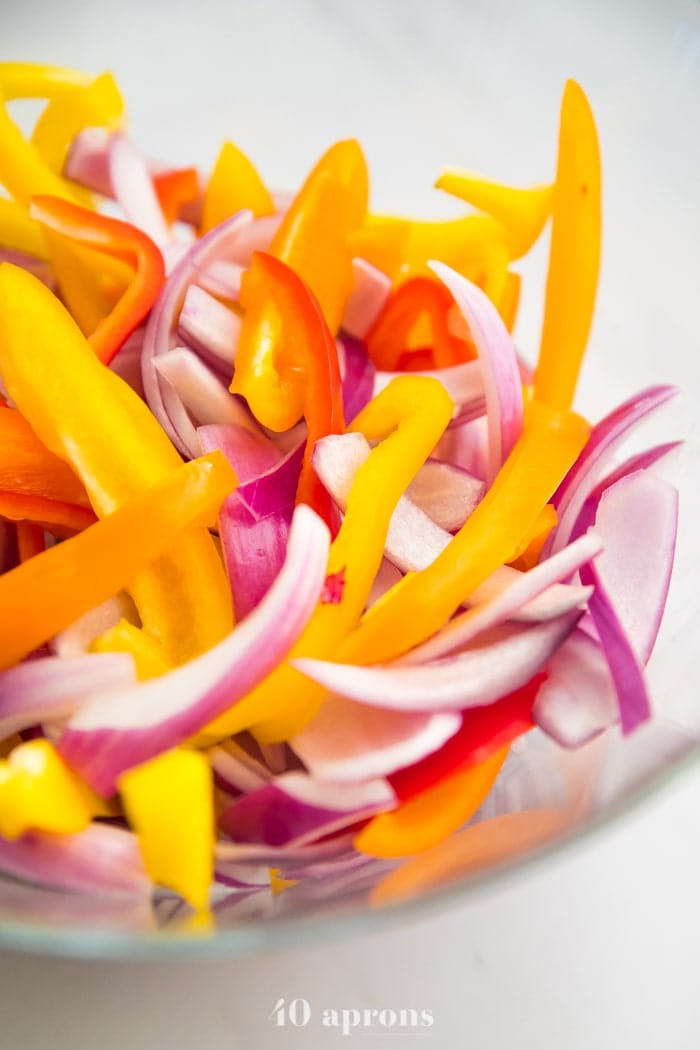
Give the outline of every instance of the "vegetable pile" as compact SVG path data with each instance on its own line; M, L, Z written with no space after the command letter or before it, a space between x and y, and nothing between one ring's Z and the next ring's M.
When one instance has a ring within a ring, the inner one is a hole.
M564 88L554 183L520 189L450 169L435 184L466 204L460 218L430 222L371 213L367 166L357 141L338 141L323 154L295 195L272 193L240 148L225 142L211 173L168 168L141 154L123 131L123 102L114 80L48 66L1 64L0 72L0 431L0 871L62 890L149 895L157 885L206 911L215 882L233 893L337 876L339 886L381 861L414 855L446 839L479 811L515 739L537 727L566 747L578 747L617 723L627 735L652 715L644 675L666 602L676 537L677 493L652 469L676 444L654 447L624 460L618 450L636 426L675 395L670 386L646 388L593 424L571 408L594 309L601 241L600 159L594 121L584 92L571 80ZM521 288L516 264L550 223L551 240L541 341L534 372L520 359L511 336ZM7 106L22 96L47 100L30 136L22 134Z

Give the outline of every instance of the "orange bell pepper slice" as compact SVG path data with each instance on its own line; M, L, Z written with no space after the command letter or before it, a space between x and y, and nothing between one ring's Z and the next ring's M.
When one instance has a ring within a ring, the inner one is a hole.
M235 476L222 454L214 453L192 461L171 472L163 481L76 536L50 548L0 576L0 670L12 666L34 649L89 610L130 585L137 574L165 552L188 527L208 520L235 486Z
M110 217L103 216L54 197L38 196L31 201L30 216L68 240L72 244L95 249L132 267L134 271L133 279L108 316L102 319L90 336L89 341L99 359L106 364L110 362L125 340L147 315L154 303L165 281L164 262L160 251L148 236L132 225Z
M331 525L334 518L331 499L312 468L311 457L316 440L332 433L342 433L345 428L337 347L316 298L300 277L281 261L266 253L255 252L251 267L245 276L241 293L241 302L251 323L243 327L239 342L232 390L246 398L252 411L263 424L275 430L289 429L303 414L307 424L307 437L296 501L308 503ZM264 315L266 320L265 339L258 339L257 319Z
M412 855L435 846L461 827L476 813L489 793L510 749L506 746L479 765L451 775L389 812L377 815L355 836L353 844L358 851L379 858L392 858Z
M592 321L599 271L601 248L601 167L599 146L593 114L584 92L574 80L566 83L561 109L557 169L554 193L550 255L546 287L545 308L539 355L535 376L535 393L538 398L562 408L571 406Z
M196 168L191 167L172 169L154 174L152 179L157 198L167 223L171 224L179 218L183 206L194 203L198 199L200 192L199 174Z

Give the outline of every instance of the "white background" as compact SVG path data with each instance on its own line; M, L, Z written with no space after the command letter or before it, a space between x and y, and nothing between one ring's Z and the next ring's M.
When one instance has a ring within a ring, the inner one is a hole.
M425 194L443 162L528 182L546 178L551 169L559 94L566 75L576 76L587 87L599 120L606 175L606 248L599 310L582 395L609 404L652 380L681 381L691 394L698 382L697 337L700 141L700 16L697 2L474 2L235 2L28 2L4 1L0 17L0 57L62 63L115 72L129 102L135 139L157 158L209 165L226 135L250 151L272 185L294 185L330 140L360 134L373 169L375 201L382 207L436 209ZM357 1032L343 1041L505 1050L695 1050L700 1044L700 770L696 769L596 836L434 916L368 935L240 960L176 963L96 963L0 955L0 1047L63 1050L328 1046L344 1039L319 1025L326 1008L430 1008L436 1021L429 1033L408 1035ZM687 557L674 600L674 637L668 637L660 682L674 666L672 700L693 701L691 646L697 646L697 565ZM267 1015L281 996L309 1000L313 1018L304 1030L275 1029ZM527 299L518 339L527 348L536 321L538 302ZM685 522L697 520L697 485L684 501ZM606 389L595 382L603 361ZM620 293L628 294L621 322Z

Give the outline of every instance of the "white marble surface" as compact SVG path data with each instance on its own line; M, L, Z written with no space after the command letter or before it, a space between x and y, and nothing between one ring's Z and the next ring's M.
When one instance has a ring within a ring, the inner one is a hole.
M241 142L274 185L294 184L329 140L352 134L362 137L374 174L376 205L447 212L426 190L444 162L524 181L542 179L551 169L559 94L565 76L574 75L587 87L598 117L605 160L606 242L600 306L582 387L582 403L606 406L649 381L667 379L683 384L691 408L700 394L697 324L700 143L700 7L696 0L508 3L502 0L274 2L127 0L111 5L76 0L8 1L0 14L0 56L114 69L130 102L134 137L153 154L168 160L210 163L225 135ZM694 1050L700 1043L700 903L700 836L697 817L700 771L697 767L631 814L578 846L432 918L340 942L280 951L253 960L177 963L85 963L0 954L0 1046L13 1050L88 1050L304 1046L321 1048L345 1041L501 1050ZM697 566L691 550L698 519L697 458L686 469L679 574L655 679L660 697L687 712L696 706L691 647L697 644ZM428 1008L436 1023L424 1034L333 1033L319 1025L324 1008ZM313 1019L304 1029L276 1029L267 1017L279 997L308 999ZM527 298L517 337L531 347L540 303ZM697 418L686 408L684 424L697 457ZM536 278L546 258L541 251L530 266ZM596 380L604 360L605 388Z

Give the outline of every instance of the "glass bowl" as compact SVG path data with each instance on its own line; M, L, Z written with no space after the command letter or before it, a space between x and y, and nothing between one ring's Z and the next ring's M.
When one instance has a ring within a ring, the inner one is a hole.
M693 672L700 592L693 531L700 523L698 492L700 373L696 310L700 232L697 181L700 163L700 6L691 0L665 2L544 0L516 6L506 0L360 3L240 4L203 0L194 7L123 3L110 9L76 0L36 11L20 4L4 14L0 58L51 62L115 73L130 107L130 128L137 143L151 155L175 163L210 165L224 137L240 142L274 186L295 186L328 142L355 135L364 145L373 178L373 204L378 209L446 217L456 208L430 188L442 165L461 166L525 185L547 179L553 171L559 101L564 81L573 76L585 87L597 118L604 166L604 248L598 307L576 405L594 420L628 395L655 381L676 383L684 395L664 417L645 427L644 441L682 437L686 444L665 472L681 491L681 511L676 566L664 624L648 671L656 718L626 741L611 731L577 752L563 751L535 732L514 747L495 789L473 823L444 846L394 872L381 863L353 873L301 883L274 897L267 891L229 895L216 901L214 928L202 928L177 899L163 895L151 904L71 896L0 879L0 945L67 955L112 956L240 954L403 918L407 913L449 904L505 873L516 879L526 863L599 828L697 758L700 722ZM515 337L521 352L532 360L540 324L547 252L546 237L523 265L524 295ZM505 812L499 826L482 819Z

